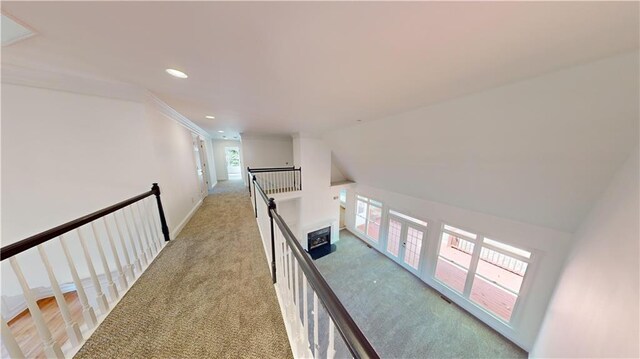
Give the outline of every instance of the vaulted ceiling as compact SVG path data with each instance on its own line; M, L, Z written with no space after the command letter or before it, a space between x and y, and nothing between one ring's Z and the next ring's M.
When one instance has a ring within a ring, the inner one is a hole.
M3 49L2 63L90 73L148 88L181 113L214 135L217 131L285 133L306 132L321 133L362 120L370 120L603 57L637 48L638 3L560 2L368 2L17 2L3 1L2 10L36 29L37 36ZM176 68L186 72L190 78L181 81L164 73L164 68ZM215 120L204 119L206 115L215 115Z
M573 231L633 146L637 144L638 120L637 55L617 55L638 51L639 2L5 2L1 10L36 30L36 36L2 48L2 65L78 73L124 82L145 88L216 137L241 133L293 134L299 132L324 135L345 173L360 183L565 231ZM163 72L167 67L185 71L190 78L177 80ZM611 65L605 58L621 58L621 66Z

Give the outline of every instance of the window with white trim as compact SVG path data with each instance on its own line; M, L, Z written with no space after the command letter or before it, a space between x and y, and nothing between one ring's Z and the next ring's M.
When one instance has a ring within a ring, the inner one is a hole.
M477 235L473 233L451 226L445 224L442 231L438 258L436 266L435 277L449 287L462 294L464 292L466 280L471 263L476 241Z
M470 232L445 224L442 229L438 260L436 267L435 277L446 286L454 290L470 301L502 320L506 322L510 321L517 303L525 276L532 259L532 253L528 251L494 240L482 237ZM480 246L479 250L475 250L476 246ZM471 281L467 278L472 275Z
M382 203L363 196L357 195L355 226L357 231L366 235L366 237L376 242L378 241L381 224L382 212Z
M340 204L344 207L346 204L346 192L347 190L345 189L341 189L339 193L339 198Z
M469 297L475 303L499 317L503 320L509 322L518 299L531 256L530 252L486 238L484 238Z

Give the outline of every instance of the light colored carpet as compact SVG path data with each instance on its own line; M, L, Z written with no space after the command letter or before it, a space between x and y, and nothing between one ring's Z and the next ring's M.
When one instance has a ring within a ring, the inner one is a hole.
M421 280L375 250L370 248L348 231L342 229L336 251L315 261L318 268L356 322L382 358L527 358L527 353L462 309L441 299L440 294L425 284ZM337 347L338 356L347 354L344 349Z
M219 182L177 239L170 242L77 354L75 358L288 358L292 356L285 329L248 193L241 182Z

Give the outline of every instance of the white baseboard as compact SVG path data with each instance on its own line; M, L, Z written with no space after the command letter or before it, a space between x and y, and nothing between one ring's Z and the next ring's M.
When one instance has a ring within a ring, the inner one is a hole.
M173 231L172 230L170 236L171 240L172 240L176 239L179 234L202 204L204 199L205 198L201 198L196 204L187 215Z

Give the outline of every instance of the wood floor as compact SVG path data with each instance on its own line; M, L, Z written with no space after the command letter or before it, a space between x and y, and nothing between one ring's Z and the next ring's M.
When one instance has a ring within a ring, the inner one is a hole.
M42 343L32 319L28 308L7 323L21 348L26 358L45 358ZM39 299L38 304L42 312L44 319L54 338L61 347L68 339L65 328L65 324L61 315L54 297ZM82 308L77 296L77 292L73 291L64 294L65 300L68 304L71 315L75 322L79 325L83 325ZM9 355L3 345L2 350L2 358L9 358Z

